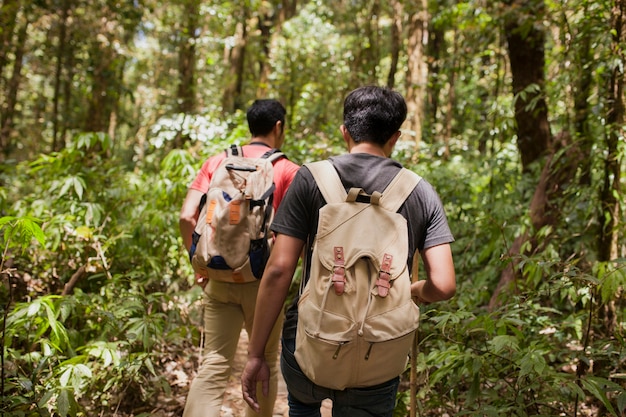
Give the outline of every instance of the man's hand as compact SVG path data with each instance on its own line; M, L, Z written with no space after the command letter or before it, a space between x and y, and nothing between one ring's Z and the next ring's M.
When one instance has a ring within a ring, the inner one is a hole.
M195 274L195 280L197 285L204 289L205 288L207 284L209 279L202 276L198 274Z
M264 358L249 358L242 373L241 379L243 398L254 411L258 413L260 410L260 406L257 399L257 383L262 382L262 395L267 396L269 393L269 368Z

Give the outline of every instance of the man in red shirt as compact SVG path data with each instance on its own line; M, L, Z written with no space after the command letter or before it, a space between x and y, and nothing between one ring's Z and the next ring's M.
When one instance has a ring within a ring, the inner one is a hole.
M257 294L260 281L245 283L229 283L197 277L197 283L203 287L204 335L203 360L197 375L191 384L183 416L188 417L219 417L224 394L229 377L241 330L244 324L249 336L252 328ZM285 109L278 101L269 99L255 101L247 112L248 125L252 136L248 144L243 146L244 157L260 157L271 148L280 148L284 142ZM196 225L199 212L200 199L207 192L213 174L220 163L226 157L225 153L221 153L208 159L203 165L195 180L191 184L181 210L179 224L184 245L188 251L192 244L192 235ZM277 383L278 369L277 365L278 349L282 318L275 323L265 351L265 357L270 365L271 385L268 396L260 398L260 414L248 408L246 416L255 416L271 417L277 393ZM273 199L273 207L277 209L299 166L285 158L281 158L274 162L274 181L276 186Z

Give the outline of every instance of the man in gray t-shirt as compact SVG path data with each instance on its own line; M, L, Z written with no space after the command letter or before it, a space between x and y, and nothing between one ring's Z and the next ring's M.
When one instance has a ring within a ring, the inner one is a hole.
M271 228L275 233L288 235L307 242L305 252L307 256L304 265L308 266L312 252L311 244L317 231L319 209L326 203L309 170L305 167L298 171L285 197L284 203L278 211ZM436 192L426 180L422 179L411 195L399 211L407 220L409 239L409 254L408 265L411 269L414 254L416 250L422 251L430 247L450 243L454 240L448 225L442 204ZM399 163L389 158L365 153L351 153L329 158L341 178L347 191L352 187L363 188L367 194L384 190L401 168ZM295 338L297 315L297 298L288 311L283 329L283 339ZM307 283L310 270L306 267L302 287Z
M242 376L242 387L244 398L253 409L258 409L256 382L261 381L266 386L268 371L262 352L274 321L281 312L299 257L304 252L305 256L303 286L308 279L312 243L316 234L319 211L325 202L309 170L304 166L297 173L272 224L272 229L277 235L273 250L262 280L258 295L257 312L250 341L248 360ZM330 158L346 189L354 187L362 188L370 195L375 191L383 191L402 166L389 157L400 134L399 129L406 117L406 105L401 95L389 89L370 86L357 89L350 93L344 103L344 123L340 128L350 153ZM411 268L413 255L418 249L424 263L427 279L411 284L411 295L419 302L426 303L448 299L454 295L456 288L455 275L450 246L453 240L440 199L430 184L422 179L398 212L407 219L409 243L407 265ZM319 408L323 399L330 398L333 402L334 417L392 416L399 377L374 387L350 388L340 391L318 386L303 374L294 358L297 317L297 299L288 310L283 331L283 347L281 357L281 368L288 387L290 415L305 416L320 416Z

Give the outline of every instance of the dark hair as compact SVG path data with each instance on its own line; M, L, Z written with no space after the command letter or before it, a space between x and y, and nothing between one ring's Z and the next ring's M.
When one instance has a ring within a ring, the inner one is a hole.
M370 86L365 86L356 89L349 93L344 102L344 125L355 142L371 142L383 145L399 130L407 115L407 108L406 103L402 95L386 87Z
M250 132L253 136L264 136L271 132L278 121L280 121L284 128L286 110L282 104L276 100L272 99L259 99L254 101L254 102L247 111L247 119Z

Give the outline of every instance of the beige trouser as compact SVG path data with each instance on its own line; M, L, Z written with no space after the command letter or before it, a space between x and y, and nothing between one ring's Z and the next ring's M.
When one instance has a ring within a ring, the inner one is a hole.
M202 364L190 387L184 411L183 417L220 417L221 408L225 391L230 375L242 327L244 325L249 337L251 333L259 281L243 284L226 283L210 280L204 290L204 329L205 335ZM277 396L278 358L279 343L283 320L282 315L275 325L265 350L266 359L270 369L270 388L268 397L263 397L260 383L257 389L261 410L259 415L246 406L246 417L272 417L274 404Z

